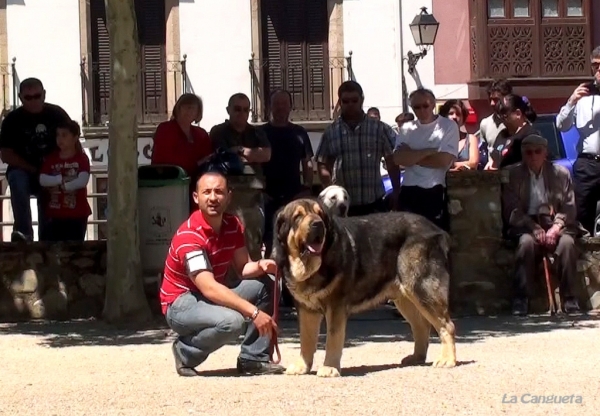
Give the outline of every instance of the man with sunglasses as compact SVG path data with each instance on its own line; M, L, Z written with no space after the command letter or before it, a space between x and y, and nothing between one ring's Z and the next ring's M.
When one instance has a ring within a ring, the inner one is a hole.
M395 163L405 167L404 177L399 200L400 210L412 212L423 216L444 230L449 231L449 219L446 190L446 174L453 164L458 154L459 134L458 125L453 121L434 113L436 99L432 91L423 88L415 90L409 95L409 100L417 120L406 123L400 128L396 143L394 158Z
M42 82L35 78L29 78L22 81L19 88L19 96L22 106L8 113L2 124L0 132L0 150L2 161L8 165L6 175L10 190L11 202L14 218L14 223L11 241L33 240L32 215L30 205L30 196L36 196L38 204L38 236L42 236L45 222L44 212L40 198L39 171L44 157L56 149L56 132L57 126L71 119L61 107L45 102L45 92Z
M593 235L595 226L596 208L597 204L600 199L600 45L593 50L591 57L591 67L593 74L593 80L579 85L557 115L556 124L560 131L567 132L575 125L581 137L577 145L578 157L573 166L573 175L575 195L578 212L578 219L584 227Z
M507 235L518 242L515 261L516 268L513 283L513 315L524 315L528 314L528 299L537 268L537 260L542 255L551 253L555 256L565 312L577 312L579 308L575 294L577 283L577 257L575 245L575 239L588 233L580 226L576 218L576 210L571 177L567 169L547 160L547 139L533 133L522 140L523 162L508 167L508 181L502 189L503 217L507 223Z

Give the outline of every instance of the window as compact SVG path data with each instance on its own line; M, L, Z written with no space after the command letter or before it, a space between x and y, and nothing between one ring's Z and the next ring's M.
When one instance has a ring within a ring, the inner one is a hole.
M165 52L166 36L165 0L135 0L136 13L141 60L141 68L140 79L142 95L140 99L140 123L153 123L162 121L167 118L166 87L166 56ZM110 47L104 0L90 0L90 7L91 38L92 53L91 72L89 77L92 84L91 116L89 122L94 125L108 123L110 82Z
M591 41L591 0L472 0L470 10L472 18L471 35L472 68L473 79L506 78L570 78L584 76L589 76L589 52L592 48Z
M525 18L530 17L530 15L529 0L514 0L513 7L513 16L516 18Z
M545 17L558 17L559 13L558 0L542 0L542 16Z
M261 0L263 46L260 78L264 87L264 97L269 97L271 91L282 88L290 91L293 101L293 108L291 116L292 120L325 120L330 118L330 94L329 90L330 70L328 51L328 17L327 2L322 0ZM268 99L263 103L268 107Z

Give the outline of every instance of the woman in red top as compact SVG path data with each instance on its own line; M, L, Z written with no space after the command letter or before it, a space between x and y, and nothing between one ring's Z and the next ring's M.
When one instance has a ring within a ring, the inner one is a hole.
M181 166L192 179L196 175L196 171L200 161L210 155L213 151L212 145L208 133L202 128L191 124L200 122L203 114L203 105L201 99L194 94L187 93L180 96L174 107L171 121L160 123L154 135L151 164L164 164Z
M87 227L87 221L91 211L87 198L87 186L90 175L90 162L79 141L81 131L78 123L72 120L58 126L56 139L58 150L45 157L40 173L40 185L47 191L44 199L48 222L41 240L48 241L84 241Z

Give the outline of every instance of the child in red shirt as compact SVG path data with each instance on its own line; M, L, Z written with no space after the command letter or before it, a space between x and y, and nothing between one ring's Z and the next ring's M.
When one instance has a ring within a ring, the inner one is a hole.
M87 199L87 186L90 174L90 162L79 141L81 130L77 122L71 120L60 125L57 129L57 142L58 150L45 158L40 173L40 185L47 191L44 200L48 222L41 240L48 241L83 241L86 233L88 217L91 213L91 209Z

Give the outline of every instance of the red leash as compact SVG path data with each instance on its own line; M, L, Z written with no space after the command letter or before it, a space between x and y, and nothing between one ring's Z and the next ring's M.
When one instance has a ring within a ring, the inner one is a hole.
M275 275L273 295L274 299L273 304L273 313L272 318L275 323L278 324L279 309L280 291L279 284L282 280L278 268ZM281 360L281 355L279 350L278 341L278 333L273 333L271 338L270 347L270 359L271 363L275 364L279 364ZM276 354L277 358L274 358Z

